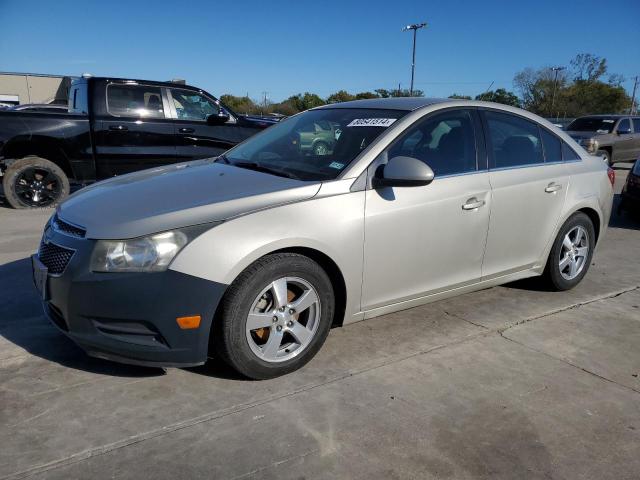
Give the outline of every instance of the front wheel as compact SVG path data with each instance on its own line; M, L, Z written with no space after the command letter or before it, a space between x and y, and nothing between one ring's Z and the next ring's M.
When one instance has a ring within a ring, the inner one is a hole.
M7 169L3 177L3 186L5 197L10 205L15 209L52 207L64 200L69 193L70 187L68 178L62 169L51 161L39 157L31 156L14 161Z
M555 240L549 255L545 271L545 275L548 283L551 288L558 291L568 290L576 286L586 274L590 265L595 245L595 231L592 221L586 214L579 212L569 218L562 227Z
M334 313L334 294L330 279L322 268L308 257L291 253L279 253L263 257L243 271L226 292L212 335L215 353L238 372L252 379L264 379L276 377L299 369L315 356L327 337Z

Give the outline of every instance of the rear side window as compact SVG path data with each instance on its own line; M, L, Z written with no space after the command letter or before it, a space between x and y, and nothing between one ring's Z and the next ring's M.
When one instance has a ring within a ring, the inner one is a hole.
M86 114L88 113L88 109L87 86L85 82L81 84L72 84L69 94L68 107L68 111L71 113Z
M535 123L514 115L490 111L486 111L485 116L487 122L493 160L493 168L506 168L538 164L543 163L543 150L538 125Z
M138 85L128 85L110 84L107 88L107 110L112 115L121 117L150 118L165 118L163 106L161 89L159 87Z
M562 154L561 141L558 137L547 130L541 127L540 126L540 131L544 153L545 158L545 162L562 162Z
M470 112L466 110L453 110L447 112L428 117L420 121L397 140L388 152L389 158L396 156L408 156L416 158L424 162L431 167L436 176L448 175L473 172L477 170L477 159L473 119Z
M634 133L640 133L640 118L635 118L633 119Z
M581 158L569 145L564 142L562 142L562 153L563 161L570 161L581 160Z

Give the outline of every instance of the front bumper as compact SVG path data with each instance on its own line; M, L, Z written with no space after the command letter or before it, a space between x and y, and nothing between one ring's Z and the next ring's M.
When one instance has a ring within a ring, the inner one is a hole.
M91 356L132 364L151 366L190 366L203 364L207 359L211 321L227 286L171 270L151 273L94 273L90 271L90 259L95 241L72 237L50 229L45 235L48 242L75 251L61 275L48 275L43 303L45 313L55 326L68 336ZM180 329L176 317L201 315L201 325L195 329Z

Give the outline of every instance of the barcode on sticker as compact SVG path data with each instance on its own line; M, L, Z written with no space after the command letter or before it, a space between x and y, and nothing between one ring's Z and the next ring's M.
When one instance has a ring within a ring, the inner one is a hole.
M397 120L393 118L365 118L361 119L355 119L350 122L346 127L364 127L368 126L387 127L394 123Z

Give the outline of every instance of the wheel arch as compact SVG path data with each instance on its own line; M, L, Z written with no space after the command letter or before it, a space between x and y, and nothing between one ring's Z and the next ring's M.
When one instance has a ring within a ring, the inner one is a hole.
M583 213L587 215L590 219L594 225L595 237L595 245L597 245L600 236L601 228L601 221L600 214L594 209L590 207L584 207L575 211L574 213ZM572 213L569 217L573 215Z
M19 141L11 141L4 146L2 153L5 158L4 161L8 166L26 157L34 156L48 160L60 167L70 180L75 176L70 162L64 153L64 151L57 140L46 137L33 136L29 140Z

